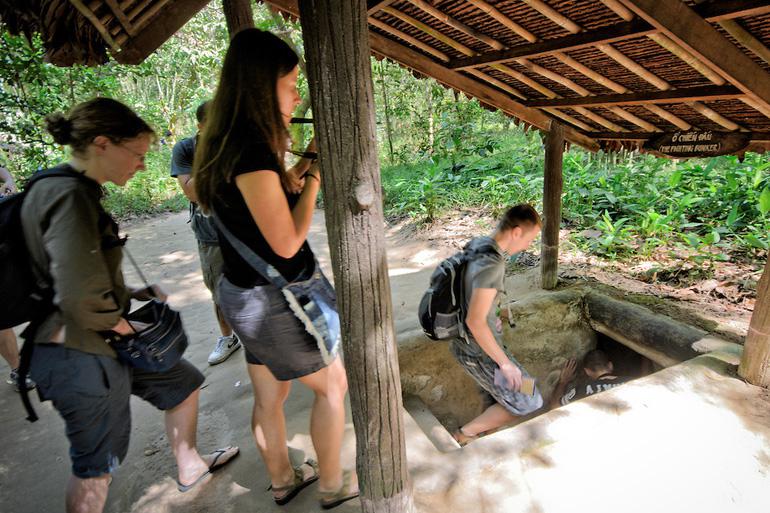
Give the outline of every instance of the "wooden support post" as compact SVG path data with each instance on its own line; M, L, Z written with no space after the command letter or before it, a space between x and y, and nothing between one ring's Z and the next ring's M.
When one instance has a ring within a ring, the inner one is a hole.
M559 233L561 217L561 201L563 185L563 171L564 133L562 125L552 120L549 131L545 136L544 190L543 205L543 221L541 251L541 280L542 288L549 290L556 287L558 279L558 259Z
M757 297L747 336L741 361L738 371L739 375L754 385L770 388L770 259L769 257L758 286Z
M360 483L362 511L397 513L414 511L411 485L407 469L402 399L385 244L380 170L378 159L366 0L299 0L299 11L305 45L306 61L323 182L326 222L342 328L342 339L349 385L352 414L357 440L357 470Z
M229 35L231 39L237 32L247 28L254 28L253 13L251 4L251 0L222 0L222 5Z

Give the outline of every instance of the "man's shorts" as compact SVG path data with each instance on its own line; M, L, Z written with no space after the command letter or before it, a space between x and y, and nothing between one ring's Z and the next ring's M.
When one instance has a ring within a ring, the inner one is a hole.
M198 241L198 250L204 284L211 293L215 304L219 305L217 289L217 284L219 279L223 272L223 259L220 246L216 244L209 244Z
M519 416L526 415L541 408L544 402L539 390L536 386L533 395L524 394L505 388L497 386L494 382L494 374L498 366L486 353L475 355L467 353L463 350L463 345L468 343L460 339L454 339L450 345L453 354L455 358L477 383L481 387L485 390L502 406L511 414ZM511 355L507 355L512 362L520 369L523 377L532 377ZM472 344L477 344L473 340Z
M130 394L137 395L162 410L172 409L183 401L203 383L204 376L184 358L172 369L162 374L137 371L113 358L70 349L60 344L37 344L32 355L31 377L37 384L41 400L50 400L65 422L67 436L70 442L70 455L73 475L80 478L92 478L113 472L124 458L128 449L131 425Z

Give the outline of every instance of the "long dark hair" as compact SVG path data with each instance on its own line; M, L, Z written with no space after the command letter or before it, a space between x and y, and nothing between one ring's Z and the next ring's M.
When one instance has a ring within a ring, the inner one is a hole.
M286 43L271 33L255 29L245 29L235 35L231 41L224 60L219 83L214 97L207 109L207 120L196 149L193 173L199 204L208 212L221 182L232 180L233 169L244 150L256 143L267 144L281 166L289 137L279 107L276 89L278 79L290 73L298 64L298 57Z
M104 136L117 144L126 139L132 139L146 133L154 140L155 134L152 128L126 105L114 99L99 97L75 105L66 115L62 113L54 113L45 118L46 129L52 136L56 143L70 146L74 154L82 154L98 135Z

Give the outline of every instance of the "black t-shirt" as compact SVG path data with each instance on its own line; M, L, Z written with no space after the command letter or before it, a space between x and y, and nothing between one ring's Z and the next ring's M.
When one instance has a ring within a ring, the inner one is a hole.
M568 387L566 392L560 399L561 405L565 405L569 403L616 387L630 380L629 377L606 375L594 380L588 379L579 380Z
M252 249L263 259L278 270L287 281L292 282L302 275L304 270L313 268L313 254L306 240L298 252L290 258L284 258L276 254L265 239L254 221L242 195L235 182L235 178L239 175L255 171L280 173L280 166L276 158L265 143L251 143L236 165L230 183L223 182L218 189L214 203L214 208L224 225L240 240ZM224 275L230 282L239 287L248 288L269 283L266 279L254 270L249 263L242 259L235 249L230 245L224 235L220 234L219 239L224 261ZM284 191L291 209L299 200L299 195L290 194Z

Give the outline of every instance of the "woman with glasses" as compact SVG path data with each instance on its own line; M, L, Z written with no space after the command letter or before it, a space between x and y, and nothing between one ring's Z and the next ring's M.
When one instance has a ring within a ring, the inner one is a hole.
M32 262L41 280L51 286L54 294L50 311L30 336L34 343L30 370L43 400L51 400L64 421L71 448L72 472L66 492L67 512L102 512L113 472L128 450L131 418L129 399L133 393L165 412L166 431L178 466L178 481L180 492L205 481L212 471L226 463L238 453L238 447L225 448L203 457L196 450L198 395L204 376L185 359L163 374L133 369L120 361L106 339L112 331L125 336L134 331L125 319L132 298L148 301L153 296L166 299L157 286L135 290L125 285L121 267L124 239L119 237L117 224L101 206L102 185L109 182L121 187L144 168L144 157L155 137L153 130L128 107L112 99L98 98L76 105L67 115L57 114L47 117L47 128L56 143L70 147L70 161L41 174L56 172L57 176L39 177L28 190L21 209L22 227Z

